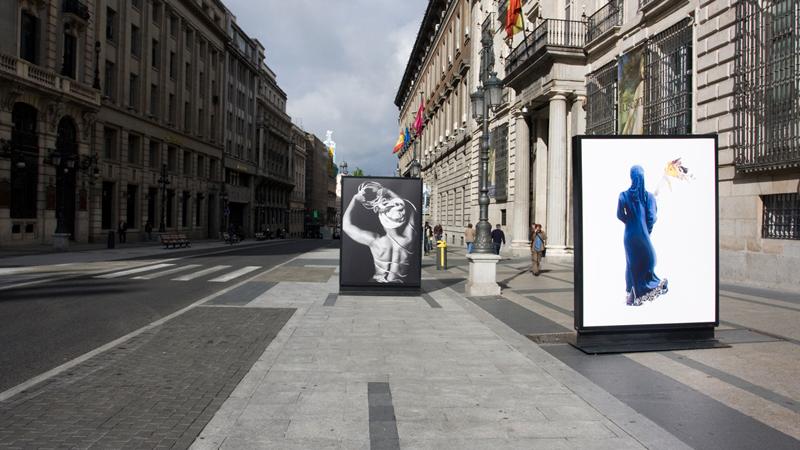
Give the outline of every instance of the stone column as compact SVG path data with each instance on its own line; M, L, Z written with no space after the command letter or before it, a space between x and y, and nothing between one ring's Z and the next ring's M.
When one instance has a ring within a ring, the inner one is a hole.
M536 131L536 145L535 168L534 211L533 222L546 226L547 222L547 169L548 153L546 137L547 131L544 120L538 119L535 121Z
M512 250L516 254L526 254L529 246L529 236L530 180L530 143L529 130L526 118L520 111L515 116L515 176L514 203Z
M567 166L567 129L566 98L563 94L556 94L549 100L549 129L548 162L547 222L545 229L547 236L548 255L558 255L566 253L566 224Z

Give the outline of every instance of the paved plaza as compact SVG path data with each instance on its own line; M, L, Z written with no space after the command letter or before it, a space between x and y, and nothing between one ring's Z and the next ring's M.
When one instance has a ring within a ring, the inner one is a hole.
M132 286L160 282L156 287L182 296L187 285L200 289L192 300L159 319L131 329L105 345L83 353L0 393L0 448L260 448L425 449L544 448L548 449L709 448L797 448L800 437L800 391L795 379L800 360L800 300L793 294L722 285L719 339L731 347L722 349L588 356L572 347L572 262L546 258L542 275L533 278L525 258L504 258L497 269L503 292L499 297L468 298L464 294L467 263L461 249L451 253L449 270L436 270L432 258L425 261L421 296L357 296L338 293L339 249L322 241L306 250L290 249L308 242L288 241L228 249L238 258L250 254L237 267L212 248L200 248L193 257L170 253L169 263L153 248L103 271L88 269L60 282ZM262 252L282 258L237 276L239 266L254 267ZM12 301L24 301L19 292L49 285L45 283L0 291ZM231 267L184 283L177 279L221 265ZM233 273L227 282L210 282L224 273Z

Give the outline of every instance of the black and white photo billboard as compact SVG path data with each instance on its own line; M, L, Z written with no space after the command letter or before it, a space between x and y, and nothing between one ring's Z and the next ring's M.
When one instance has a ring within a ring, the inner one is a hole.
M421 285L421 254L422 182L419 178L358 177L344 176L341 181L342 233L340 259L340 288L353 288L401 290L406 289L418 290Z
M714 327L718 323L717 136L688 136L580 136L574 139L575 297L575 328L581 332Z

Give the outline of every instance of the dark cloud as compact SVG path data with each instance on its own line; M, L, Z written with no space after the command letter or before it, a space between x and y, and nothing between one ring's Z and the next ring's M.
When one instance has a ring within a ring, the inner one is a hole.
M280 85L288 94L288 111L295 121L301 121L305 129L314 133L324 140L326 130L333 130L337 148L337 162L346 161L352 170L357 166L374 175L392 175L397 159L390 153L398 135L397 110L393 103L406 63L427 4L425 0L225 0L225 4L237 16L237 22L250 36L258 39L266 47L266 62L276 73Z

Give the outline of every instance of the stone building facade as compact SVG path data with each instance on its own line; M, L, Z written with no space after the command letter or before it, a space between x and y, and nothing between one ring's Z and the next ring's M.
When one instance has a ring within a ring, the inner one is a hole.
M420 104L424 103L424 128L420 136L413 136L413 143L400 154L400 174L408 177L415 154L421 165L421 178L430 191L430 204L423 220L435 224L441 224L449 244L463 245L463 230L469 222L475 223L478 217L474 206L477 190L477 163L470 146L474 124L469 115L469 95L476 85L469 77L474 58L471 2L467 0L431 0L427 8L394 103L399 109L399 124L402 130L414 123Z
M291 119L286 112L286 94L278 85L275 74L266 64L262 63L259 80L258 109L257 115L259 124L258 139L258 177L255 191L256 229L261 230L269 229L273 232L282 229L290 230L290 197L294 184L294 154Z
M332 184L335 193L335 182L330 172L331 161L327 146L315 135L307 132L305 136L306 145L305 190L305 205L304 232L307 237L318 237L322 231L321 227L329 225L328 211L329 203L329 192Z
M264 58L264 47L256 40L251 38L236 24L235 16L227 10L226 19L226 41L224 109L224 154L223 161L225 186L223 197L225 226L240 229L246 235L252 235L257 221L254 209L255 188L257 183L259 150L258 142L256 106L261 64Z
M98 23L94 2L76 2L20 0L0 3L0 241L4 245L50 243L57 229L58 215L61 219L60 233L69 234L79 241L90 240L93 231L90 226L90 205L97 200L94 194L94 173L91 155L94 142L93 129L100 103L99 81L96 75L95 43Z
M103 101L93 133L100 177L93 199L95 205L90 223L93 236L101 238L110 230L117 230L119 223L125 221L130 239L145 238L144 230L149 221L154 231L179 231L194 239L215 237L220 227L219 188L223 139L220 101L225 57L225 10L218 4L213 4L204 11L191 2L99 1L95 12L105 31L99 35Z
M307 151L306 147L308 143L306 138L307 134L298 126L293 124L291 133L292 141L292 156L293 160L292 165L293 172L292 173L294 185L290 195L289 208L289 232L291 237L302 237L304 233L304 227L306 192L306 159Z
M798 290L796 267L800 261L800 187L799 124L800 102L794 93L800 79L796 50L800 42L800 10L796 1L745 0L726 2L706 0L614 0L589 13L587 41L587 132L593 134L661 134L718 133L720 279L724 281ZM641 118L628 124L619 123L620 102L619 97L620 73L628 64L638 64L644 81L639 98Z

